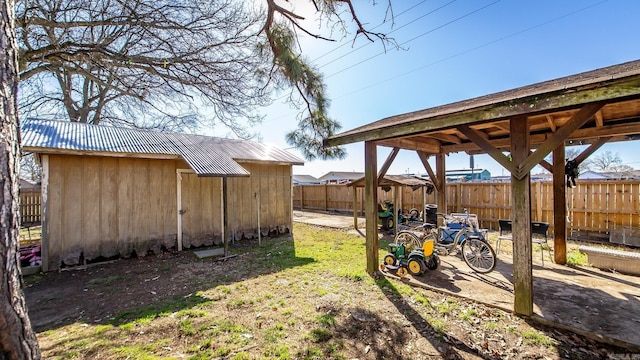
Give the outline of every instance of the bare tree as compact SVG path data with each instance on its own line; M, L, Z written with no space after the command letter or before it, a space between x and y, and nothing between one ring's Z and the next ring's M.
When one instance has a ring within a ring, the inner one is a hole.
M242 139L257 135L250 129L261 119L258 108L269 103L272 89L290 87L298 96L289 97L293 103L302 104L303 111L298 118L298 127L285 136L290 144L302 150L306 157L339 158L345 155L343 148L323 149L322 139L334 134L341 126L328 117L328 101L322 76L302 56L298 34L303 33L317 39L332 40L308 30L302 24L303 16L296 12L291 2L284 0L264 0L265 8L253 8L254 3L237 0L133 0L123 1L95 0L19 0L17 8L17 22L20 47L21 109L26 116L59 117L64 114L71 120L96 124L104 122L165 130L177 130L221 123ZM312 5L316 16L344 36L348 32L350 24L355 24L355 36L362 36L371 41L378 39L384 44L395 44L383 34L367 31L358 18L350 0L308 0L295 3ZM198 110L202 104L213 111L204 115Z
M221 122L239 137L251 137L250 126L261 118L254 109L269 102L265 86L267 82L265 66L257 51L261 26L260 13L249 8L240 0L138 0L120 1L98 0L23 0L18 3L17 11L20 46L20 75L22 86L21 108L37 116L66 114L70 120L95 124L103 122L130 126L173 130L185 127L196 127L199 121L208 120ZM199 114L195 108L200 105L205 105L214 112L208 115Z
M23 153L21 157L20 166L20 176L25 179L30 180L35 183L41 183L41 174L42 170L40 165L36 161L34 154L30 153Z
M593 156L591 160L591 164L594 169L598 171L605 172L621 172L630 171L634 169L630 166L623 164L621 159L618 153L614 153L608 150L603 152L599 152L597 155Z
M14 28L14 0L5 0L0 7L0 124L2 128L2 135L0 139L0 184L1 188L0 215L1 228L0 233L0 359L37 359L41 357L36 337L31 327L22 286L19 256L19 227L18 194L19 188L18 181L20 152L19 147L19 136L17 100L18 79L17 72L17 46Z
M192 109L200 100L213 107L216 118L244 136L246 128L234 122L242 115L250 121L258 119L252 107L265 103L271 81L288 83L301 95L309 115L301 118L299 128L305 134L288 136L293 143L309 150L308 156L342 156L344 151L321 149L321 138L332 134L339 125L326 117L327 103L321 76L301 59L296 31L308 32L299 23L301 16L277 4L276 0L266 0L267 10L262 15L262 27L254 29L261 15L245 7L241 0L133 0L114 2L106 0L19 0L5 0L0 7L0 121L2 127L0 163L0 183L2 190L0 207L0 359L41 359L40 350L29 320L22 287L19 253L18 175L20 171L20 138L18 122L18 74L22 77L23 90L31 91L22 101L23 108L31 114L50 115L64 110L72 121L99 123L103 121L122 122L132 126L153 126L154 117L159 114L166 116L161 122L166 126L189 124L195 118L189 112L176 114L170 110ZM352 2L347 0L308 0L320 15L345 27L341 6L347 6L346 18L357 23L357 35L389 41L383 35L367 32L357 18ZM271 58L271 65L264 67L259 56ZM153 117L142 117L148 109L155 112ZM263 50L271 48L270 56Z

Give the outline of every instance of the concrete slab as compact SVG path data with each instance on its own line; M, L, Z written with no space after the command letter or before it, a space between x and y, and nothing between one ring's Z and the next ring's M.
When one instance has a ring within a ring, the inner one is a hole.
M194 251L194 254L200 259L210 257L219 256L223 256L224 254L224 248L214 248L216 249L211 249Z
M293 221L312 225L321 226L339 229L354 229L353 215L343 214L315 212L310 212L294 210L293 213ZM358 228L364 229L366 222L363 217L358 217Z
M533 261L534 312L533 318L548 325L569 329L582 335L640 352L640 281L640 277L604 271L589 267L573 267L557 265L547 258L543 265L537 256ZM429 271L418 277L407 276L403 280L414 286L418 286L466 298L513 312L514 297L512 256L507 254L499 254L496 269L488 274L479 274L472 271L459 256L441 256L441 265L436 271ZM294 221L298 221L318 225L344 229L353 229L353 217L301 212L296 216L294 211ZM359 233L364 236L364 218ZM397 277L393 271L385 274Z
M533 318L547 324L569 329L579 334L612 344L629 348L636 352L640 350L640 277L609 273L594 268L560 266L545 260L545 267L534 262L533 274L534 298L534 314ZM474 273L459 256L442 256L440 268L417 277L408 276L403 280L412 285L463 297L508 311L513 311L514 298L512 260L509 255L499 255L496 270L487 274Z

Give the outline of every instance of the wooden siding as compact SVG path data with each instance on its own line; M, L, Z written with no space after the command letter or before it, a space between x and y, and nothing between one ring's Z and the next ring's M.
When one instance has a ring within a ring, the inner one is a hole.
M615 229L640 227L640 181L589 181L579 181L576 188L567 189L568 214L570 222L566 225L570 231L606 234ZM479 217L481 227L498 230L498 219L511 219L511 190L510 183L472 183L451 183L446 185L448 204L446 213L460 212L465 208ZM343 185L303 185L294 187L294 208L303 209L352 213L353 188ZM548 232L553 233L553 191L551 182L532 182L531 187L532 221L550 222L551 226ZM406 211L412 208L421 209L422 190L413 191L408 187L401 187L400 207ZM393 190L386 192L379 188L378 193L378 201L393 200ZM426 194L426 204L436 204L436 193ZM358 192L358 203L359 214L363 214L362 209L362 188Z
M49 164L48 223L44 234L48 247L49 270L115 257L145 256L149 252L158 253L164 248L177 248L177 169L187 169L185 162L173 160L77 156L69 155L49 155ZM260 218L263 235L290 232L292 223L291 204L291 165L242 164L252 175L247 178L230 178L228 182L229 239L253 238L258 235L256 197L260 197ZM194 174L181 173L182 209L186 211L182 219L184 248L222 243L221 178L198 177Z
M150 251L159 252L161 248L174 246L176 235L176 196L175 161L122 158L73 156L50 156L49 171L49 218L46 237L48 242L50 270L62 266L76 265L99 258L128 257L134 253L139 256L144 256Z
M260 229L263 236L282 233L290 232L292 223L291 202L292 191L291 178L291 165L269 165L250 163L243 163L242 166L250 172L251 176L247 178L228 178L228 207L229 217L228 222L229 230L228 239L256 238L258 234L258 202L260 206Z

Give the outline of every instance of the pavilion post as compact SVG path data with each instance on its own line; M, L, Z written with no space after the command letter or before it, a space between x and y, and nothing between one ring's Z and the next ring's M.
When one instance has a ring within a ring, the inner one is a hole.
M447 213L447 203L446 184L445 167L446 169L445 160L445 153L439 153L435 155L436 161L436 173L437 181L440 185L437 194L437 211L441 213ZM438 226L444 225L444 220L442 217L438 217Z
M553 195L554 217L554 262L562 265L566 264L566 243L567 227L566 220L567 216L565 174L565 145L561 143L553 152Z
M511 178L512 194L512 229L514 250L513 255L514 306L514 311L518 314L528 316L533 314L533 286L532 263L531 222L531 195L530 172L524 174L512 174ZM518 168L529 154L530 144L528 120L526 116L512 118L510 122L511 154L513 162Z
M357 188L356 186L352 186L353 192L353 209L354 225L354 229L357 230L358 230L358 213L357 194Z
M374 274L378 269L379 262L378 249L378 242L377 201L377 152L376 143L369 141L365 141L365 200L366 236L366 251L367 263L366 267L369 274Z

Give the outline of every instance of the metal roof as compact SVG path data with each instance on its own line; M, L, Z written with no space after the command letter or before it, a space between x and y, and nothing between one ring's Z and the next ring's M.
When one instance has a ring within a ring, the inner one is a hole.
M407 186L412 187L414 191L420 187L426 187L429 191L433 190L434 186L431 180L429 179L418 177L414 175L403 175L384 175L383 179L378 183L378 187L385 186ZM348 184L348 186L363 187L365 186L365 179L363 176L362 178L355 180Z
M33 119L28 119L21 122L22 145L25 150L42 153L63 153L67 152L128 154L147 155L164 155L181 157L200 176L248 176L248 173L238 162L260 162L299 165L304 164L302 160L284 150L265 144L253 141L217 138L198 135L171 133L165 133L100 125L95 125L66 121L56 121Z
M504 128L507 124L503 121L520 115L537 116L542 119L534 119L542 124L553 122L551 132L563 125L567 114L562 112L573 111L588 103L602 101L611 104L601 111L609 116L603 117L604 125L608 122L624 121L637 115L629 113L634 104L616 107L615 103L636 99L640 96L640 60L629 62L513 89L453 103L389 117L334 135L324 140L324 146L338 146L363 141L376 141L378 145L382 145L406 149L417 148L428 153L445 153L469 150L466 135L459 132L456 127L467 125L475 125L479 128L495 124L496 126L483 129L489 136L490 140L494 137L505 137ZM428 140L423 137L427 132L431 135ZM428 144L433 145L420 147L414 144ZM546 119L547 115L551 116L551 120ZM402 140L393 142L396 138Z

